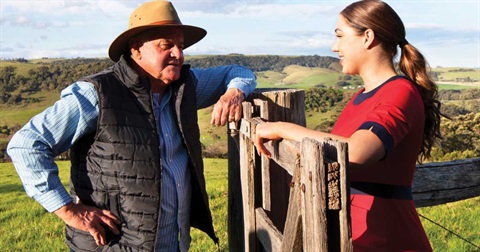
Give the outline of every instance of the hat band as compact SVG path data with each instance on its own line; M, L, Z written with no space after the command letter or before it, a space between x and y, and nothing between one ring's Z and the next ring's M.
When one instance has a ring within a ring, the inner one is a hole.
M173 24L177 24L181 25L183 23L179 22L178 22L170 20L166 20L164 21L160 21L149 24L150 25L158 25Z

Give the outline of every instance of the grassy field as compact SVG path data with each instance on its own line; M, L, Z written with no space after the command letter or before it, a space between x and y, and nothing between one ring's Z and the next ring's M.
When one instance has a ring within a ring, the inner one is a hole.
M462 85L451 83L452 84L446 83L437 83L439 88L439 89L444 90L450 90L454 89L456 90L463 89L480 88L480 82L477 82L477 84L469 85Z
M291 65L284 68L283 72L266 71L257 73L257 79L258 83L257 87L262 88L284 88L305 89L309 89L321 85L328 87L333 87L339 80L339 78L343 78L344 74L343 73L323 68L304 67L304 66ZM353 83L359 79L359 77L353 77L350 82Z
M0 163L0 238L0 251L68 251L64 241L64 226L61 220L54 215L46 212L41 206L26 196L19 180L11 163ZM431 219L476 245L480 245L480 197L432 207L418 208L420 214ZM220 251L228 251L227 222L227 193L228 189L227 176L227 159L205 159L205 175L215 228L220 241ZM432 245L435 251L449 252L466 251L478 251L474 246L460 239L455 235L422 218L421 219L423 224ZM214 251L218 249L208 236L193 228L191 251ZM68 179L69 171L68 162L59 161L60 176L66 187Z
M468 69L468 72L466 69L449 67L436 67L438 68L433 68L432 70L441 74L438 77L440 82L441 81L451 81L456 79L457 78L467 78L467 77L478 82L480 81L480 69Z
M44 110L46 108L54 104L54 102L60 98L60 91L41 91L28 97L37 99L40 101L35 103L31 103L27 105L21 106L13 106L5 104L0 105L0 125L5 125L12 126L16 124L23 125L30 120L30 118Z
M321 68L315 68L292 65L287 67L281 72L268 71L256 73L258 83L257 88L282 88L303 89L307 90L321 84L328 87L332 87L339 79L343 77L342 73L327 69ZM54 103L59 97L59 91L43 91L28 97L39 99L41 101L24 106L20 106L0 105L0 126L5 125L10 127L16 124L23 125L33 116ZM209 125L211 108L208 108L203 110L199 111L200 125L202 132L202 143L207 146L217 141L226 139L226 129L223 127L213 127ZM472 79L480 79L480 70L456 71L459 68L435 68L433 71L440 72L440 79L454 79L468 76ZM2 61L2 66L7 65L14 65L21 72L25 72L32 68L37 67L43 62L48 62L54 59L45 59L43 60L32 60L27 63L23 63ZM452 82L439 84L439 89L451 89L480 88L480 82L470 85L460 84ZM312 113L307 116L307 121L312 121L317 122L331 115L328 113ZM359 76L353 76L349 82L354 83L360 81Z
M48 213L37 203L26 195L18 177L11 163L0 163L0 238L0 251L36 251L40 252L61 251L69 251L64 242L64 225L62 221L53 214ZM228 247L227 226L227 164L228 160L224 159L206 159L205 162L206 167L205 174L207 178L207 189L210 199L210 203L213 214L215 228L220 241L220 247L221 251L226 251ZM205 234L196 229L192 229L192 240L191 251L216 251L216 246L212 240ZM68 189L69 162L63 161L58 162L62 182Z

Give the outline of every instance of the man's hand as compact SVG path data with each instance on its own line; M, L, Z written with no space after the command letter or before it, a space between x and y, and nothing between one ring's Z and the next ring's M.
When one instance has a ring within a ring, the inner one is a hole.
M228 122L239 121L242 115L242 103L244 100L244 93L240 90L235 88L231 88L226 91L224 95L221 96L219 100L214 106L211 119L211 124L217 126L223 126Z
M121 223L119 219L108 210L102 210L92 206L83 205L82 203L74 204L75 203L70 203L53 212L58 216L68 225L75 228L83 231L88 232L93 236L97 245L100 246L106 245L106 236L104 226L108 227L115 235L119 234L119 230L117 226Z

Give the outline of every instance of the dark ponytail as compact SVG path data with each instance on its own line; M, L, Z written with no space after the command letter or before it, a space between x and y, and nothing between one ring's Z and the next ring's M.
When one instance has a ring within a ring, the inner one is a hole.
M378 39L381 43L384 50L389 54L392 61L397 53L397 48L401 47L401 55L399 65L400 70L414 83L415 83L420 91L424 105L426 118L423 136L423 141L419 155L419 162L426 158L430 157L431 150L437 138L442 138L440 128L440 124L441 116L445 116L440 111L441 104L438 99L438 88L428 74L427 71L428 64L422 54L406 40L406 35L405 28L402 21L396 12L387 4L379 0L363 0L351 4L344 9L340 14L345 18L352 28L356 29L360 35L367 29L372 29Z
M427 62L421 53L413 46L407 43L401 47L401 55L399 65L401 71L413 82L418 86L423 100L425 111L425 116L426 116L422 147L420 153L420 161L425 158L429 158L430 156L431 150L437 138L441 139L442 137L440 129L440 124L441 116L445 116L440 111L441 104L438 98L438 88L437 86L430 77L427 72Z

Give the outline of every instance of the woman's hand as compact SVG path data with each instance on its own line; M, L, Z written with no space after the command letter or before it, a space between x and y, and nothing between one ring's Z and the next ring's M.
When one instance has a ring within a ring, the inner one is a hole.
M265 123L257 124L256 129L256 133L254 143L257 149L257 151L259 155L263 154L269 158L271 158L271 153L265 148L264 143L268 141L271 146L273 142L273 141L281 139L280 135L278 130L282 128L282 122L269 122Z

